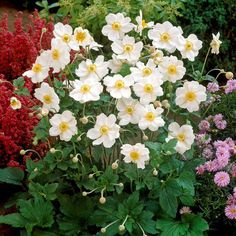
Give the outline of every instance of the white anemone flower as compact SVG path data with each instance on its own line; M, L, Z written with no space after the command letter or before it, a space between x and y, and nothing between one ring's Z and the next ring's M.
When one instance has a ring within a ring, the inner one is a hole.
M142 33L143 29L148 28L152 28L154 26L154 22L153 21L151 22L146 22L145 19L143 19L142 11L140 9L140 15L135 18L135 19L137 23L137 27L136 25L135 31L141 35L142 35Z
M140 117L140 110L141 110L143 106L137 100L130 98L121 98L123 99L119 99L116 106L118 111L119 111L118 116L118 117L120 120L119 125L126 125L130 123L134 124L138 124Z
M160 128L158 127L163 127L165 123L161 116L162 112L164 111L162 108L158 107L159 108L154 108L153 104L148 104L150 105L146 105L141 111L140 109L140 115L141 117L138 124L139 128L142 130L148 129L152 131L156 131Z
M179 37L178 42L177 48L180 52L182 56L182 58L186 58L191 61L194 61L195 57L198 55L199 51L202 47L202 41L198 40L197 36L195 34L191 34L186 38L185 38L182 36Z
M21 108L22 106L21 102L20 101L20 100L15 97L11 97L10 100L10 105L13 110L16 110Z
M119 138L120 134L119 135L120 126L115 123L116 122L116 118L114 114L109 114L111 115L107 116L103 113L101 113L101 114L97 116L96 123L94 127L94 128L89 129L87 133L87 137L93 140L94 140L92 144L94 145L98 145L103 144L104 147L109 148L113 146L115 142L116 139Z
M177 139L177 143L175 148L178 153L182 154L186 151L190 149L194 141L195 136L194 135L192 126L188 125L184 125L180 126L178 123L174 122L173 122L169 125L168 130L168 136L166 140L167 142L172 139L174 138Z
M193 81L189 82L185 82L183 86L184 87L177 88L176 91L176 100L175 98L176 105L180 106L179 107L187 109L189 112L198 111L199 109L199 104L204 101L206 101L207 96L206 93L206 88L202 85L201 85L196 81Z
M126 60L131 63L134 63L138 61L140 57L143 46L143 44L144 43L140 42L135 43L135 39L126 35L122 40L117 40L113 42L111 46L114 53L116 53L118 59Z
M131 162L137 164L137 168L145 169L145 162L149 161L150 157L149 156L149 152L148 148L146 148L144 144L138 143L134 144L136 145L125 144L121 146L121 154L123 154L125 156L123 160L124 160L125 163L129 163Z
M219 40L220 35L219 31L216 35L212 34L213 38L210 44L211 48L211 53L215 54L219 54L219 50L220 46L222 43L223 42Z
M99 55L93 63L90 59L81 62L78 67L75 71L75 73L80 79L82 81L89 79L92 79L96 81L100 81L104 76L108 74L108 63L104 61L104 56L100 55L100 57Z
M183 61L177 59L177 57L173 56L169 56L171 57L163 57L163 61L160 63L158 67L160 71L163 75L164 76L163 79L165 81L169 81L173 83L174 83L178 80L181 80L185 74L186 70L186 69L183 65Z
M121 70L122 66L123 65L122 60L118 59L117 56L118 55L112 54L112 59L108 61L108 66L111 70L111 73L117 73Z
M67 110L60 114L55 114L49 121L52 126L49 130L49 135L52 136L59 136L60 138L60 140L66 141L70 141L73 135L77 134L77 122L75 118L71 112Z
M167 21L163 23L162 24L158 23L152 28L154 29L149 30L148 35L148 36L152 41L153 46L154 46L158 49L164 49L171 53L173 53L176 49L176 43L179 35L180 35L183 33L181 28L173 26L169 21Z
M130 86L134 85L133 84L133 81L130 75L124 77L119 74L117 74L113 76L109 76L105 77L103 81L104 83L107 87L106 89L110 94L113 98L118 98L116 99L123 98L129 98L131 95L131 90Z
M111 13L107 15L105 19L107 23L102 29L102 34L108 37L109 40L114 41L118 39L122 39L126 33L130 32L132 30L134 26L131 22L131 19L128 17L123 17L125 16L121 13L113 14Z
M27 76L27 77L31 78L32 82L35 83L41 83L44 79L48 77L49 66L48 63L48 55L47 51L43 51L37 58L31 69L23 73L23 76Z
M103 89L103 87L100 82L97 81L92 79L88 79L83 81L78 80L72 81L74 82L73 84L74 88L69 94L69 96L73 98L75 100L81 102L79 103L84 103L90 101L98 101L100 98L100 94L102 93Z
M43 108L47 109L50 111L54 112L58 112L60 108L59 103L60 101L58 95L55 93L54 88L50 87L48 83L43 82L40 87L35 89L35 91L34 95L37 99L43 103Z

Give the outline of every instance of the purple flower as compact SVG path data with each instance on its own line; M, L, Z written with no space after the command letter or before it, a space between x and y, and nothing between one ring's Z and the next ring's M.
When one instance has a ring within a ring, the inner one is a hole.
M228 205L225 209L225 214L227 217L228 218L234 220L232 219L236 219L236 205L234 204L232 205Z
M210 82L209 84L208 82L207 89L208 91L213 93L219 91L219 85L218 84L214 82Z
M229 159L230 155L229 148L227 147L228 148L222 147L221 146L217 148L216 151L216 157L219 158L225 158Z
M218 170L219 168L218 167L218 163L216 159L214 160L212 160L208 161L204 164L205 168L208 172L214 172Z
M203 165L199 165L201 166L196 167L196 173L199 175L203 174L205 171L205 166Z
M214 177L214 181L217 186L222 187L226 187L230 182L230 178L228 173L224 171L219 171L221 172L217 172Z
M204 148L202 152L202 156L207 159L209 159L213 157L213 152L211 148L205 147L207 148Z
M220 121L219 121L215 123L215 124L218 129L222 130L226 128L227 122L224 120Z
M213 121L216 123L223 120L223 115L221 114L217 114L213 117Z
M235 91L236 89L236 80L228 80L226 86L225 90L225 94L231 93Z
M210 123L206 120L202 120L199 124L198 126L200 130L204 131L208 131L210 128Z

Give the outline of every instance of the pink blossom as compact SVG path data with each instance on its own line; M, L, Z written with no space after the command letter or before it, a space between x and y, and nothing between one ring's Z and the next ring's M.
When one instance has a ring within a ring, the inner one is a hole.
M236 219L236 205L234 204L230 205L228 205L225 209L225 215L228 217L226 218L232 219Z
M217 172L214 177L214 181L217 186L222 187L226 187L230 182L230 178L228 173L224 171L219 171L221 172Z
M204 131L208 131L210 128L210 123L206 120L202 120L199 124L198 126L200 130Z
M209 84L208 82L207 89L208 91L213 93L219 91L219 85L218 84L214 82L210 82Z
M236 80L228 80L226 86L225 90L225 94L231 93L235 91L236 89Z
M209 159L213 157L213 152L211 148L205 147L207 148L204 148L202 152L202 156L207 159Z
M199 165L201 166L196 167L196 172L198 175L202 175L205 171L205 166L203 165Z

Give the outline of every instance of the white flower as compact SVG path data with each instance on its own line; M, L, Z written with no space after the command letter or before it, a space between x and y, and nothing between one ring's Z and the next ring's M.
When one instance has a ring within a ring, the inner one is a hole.
M183 66L183 62L182 61L177 59L177 57L173 56L169 56L171 57L163 57L163 61L159 64L159 69L160 71L164 76L163 80L165 81L169 81L173 83L174 83L178 80L181 80L185 74L186 70L187 69Z
M121 59L120 61L117 57L117 55L113 54L112 55L112 59L108 61L108 66L111 70L111 73L118 73L121 69L123 64Z
M132 162L136 164L137 164L137 168L145 169L145 162L148 161L150 160L149 153L148 147L147 149L144 144L138 143L134 144L136 145L125 144L121 146L121 154L122 154L126 157L123 159L125 163L129 163Z
M126 60L131 63L138 61L143 47L143 43L141 42L139 42L135 43L135 39L126 35L122 40L117 40L113 42L111 46L114 53L118 54L117 58L120 59Z
M140 116L140 111L142 108L142 106L138 101L131 98L121 98L123 99L119 99L116 106L118 111L119 111L118 116L118 117L120 120L119 125L126 125L129 123L136 124L139 122Z
M219 49L222 42L222 41L219 40L220 35L219 31L216 35L212 34L213 38L210 44L211 48L211 53L215 54L219 54Z
M182 58L186 58L190 60L190 61L194 61L195 57L198 55L199 51L202 47L202 41L198 40L197 36L194 34L190 34L186 39L182 36L179 36L178 42L177 49L181 52Z
M43 108L47 109L53 112L58 112L60 108L59 105L60 100L59 99L58 95L55 92L53 88L48 85L48 83L43 82L39 88L35 89L35 91L34 96L43 103Z
M60 22L58 22L58 23L54 25L54 28L53 33L55 37L61 39L62 41L63 42L69 46L70 42L71 42L73 30L71 26L67 24L65 25Z
M116 119L116 118L114 114L110 114L108 117L103 113L99 115L98 114L94 128L88 130L87 135L87 137L94 140L92 144L94 145L98 145L102 144L105 146L104 147L108 148L112 147L115 142L115 139L119 138L119 132L120 126L116 124L115 125Z
M21 104L20 100L19 100L15 97L11 97L10 100L10 104L11 108L15 110L20 109L22 105Z
M136 29L135 30L138 34L139 32L141 36L142 34L142 30L146 28L152 28L154 26L154 22L148 22L148 23L144 20L142 15L142 11L140 9L140 15L135 18L137 23L138 24Z
M109 92L112 97L116 98L120 98L124 97L125 98L129 98L131 95L131 91L130 86L133 85L133 80L129 75L125 77L123 77L119 74L117 74L112 77L113 76L108 76L104 78L104 85L108 86L107 87L106 90Z
M113 41L118 39L122 39L126 33L130 32L133 28L135 26L131 23L131 19L128 17L123 17L125 16L121 13L113 14L111 13L107 15L105 19L106 19L107 25L105 25L102 29L102 34L108 37L109 40Z
M163 60L164 55L162 51L157 49L155 50L151 53L151 57L156 65L160 64Z
M92 79L96 81L100 81L104 76L108 74L108 67L107 62L104 62L104 56L101 55L96 58L95 62L93 62L89 59L85 60L87 61L82 61L79 65L78 69L75 70L75 74L79 77L80 77L80 80L83 81L88 79Z
M161 117L161 113L164 111L163 109L159 107L155 109L152 103L151 105L147 105L141 110L140 111L140 115L141 117L139 121L138 125L141 130L144 130L148 128L149 130L154 131L158 130L158 128L164 126L165 122L164 121Z
M51 136L58 136L59 134L60 140L69 141L72 137L73 135L77 134L77 126L76 128L77 122L73 115L70 111L66 110L61 114L55 114L49 121L52 126L49 130L50 137Z
M100 82L96 82L98 81L91 79L90 79L82 81L78 80L73 81L74 83L73 82L74 89L68 95L77 101L81 102L79 103L84 103L90 101L98 101L100 98L100 94L102 93L103 89L103 87Z
M163 94L163 90L159 83L155 80L152 78L146 78L148 79L144 79L139 82L138 82L133 85L133 89L136 95L140 98L140 102L143 104L148 104L156 100L157 96L162 96Z
M70 53L69 53L67 45L63 43L60 39L56 38L53 38L51 42L51 50L47 50L46 53L48 53L49 61L49 66L53 68L53 72L56 73L60 72L60 70L63 70L68 63L69 65L70 59Z
M176 105L177 105L182 108L186 108L189 112L198 111L200 102L205 101L206 101L207 96L206 95L206 88L198 83L197 81L193 81L189 82L185 82L183 86L184 87L177 88L176 93L176 100L175 98Z
M156 65L152 59L149 59L145 66L144 63L140 62L140 61L136 63L136 67L132 67L130 68L131 72L131 76L132 76L135 82L138 82L142 80L143 79L149 78L153 78L153 80L157 79L157 84L159 80L159 84L160 86L163 82L162 80L163 76L159 71L156 66Z
M98 43L94 41L93 37L91 37L91 41L89 45L88 46L89 50L92 50L99 51L99 48L103 47L103 45L99 44Z
M73 50L78 51L80 50L80 47L86 48L84 47L88 46L94 41L92 37L87 29L83 29L82 27L78 27L74 29L74 33L72 38L69 44L69 45Z
M178 153L182 154L186 151L190 149L191 149L191 145L193 144L195 136L194 137L192 126L188 125L184 125L180 126L178 123L174 122L173 122L169 125L168 130L169 130L168 137L166 140L167 142L172 139L174 138L177 139L177 143L175 148Z
M152 41L153 46L154 46L158 49L165 49L169 52L172 53L174 52L176 48L176 44L178 36L182 34L182 29L178 27L173 26L169 21L167 21L163 23L162 24L158 23L152 28L154 29L149 30L148 35L148 36Z
M38 56L35 62L32 67L32 69L23 73L23 76L27 76L27 77L31 78L32 82L35 83L39 83L43 81L48 75L49 68L48 61L48 55L47 51L45 51L39 56Z

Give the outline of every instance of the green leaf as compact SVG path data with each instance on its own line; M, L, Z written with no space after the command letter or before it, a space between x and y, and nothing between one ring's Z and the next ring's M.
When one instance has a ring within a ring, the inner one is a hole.
M166 144L165 142L162 146L162 150L166 153L168 153L172 154L176 153L176 152L175 148L177 143L177 139L173 139L169 140Z
M119 73L123 76L125 76L129 74L130 74L130 67L132 67L128 64L124 63L124 65L123 63L121 69Z
M185 189L192 195L194 195L194 188L195 178L193 173L185 171L186 172L182 172L177 180L178 184L184 189Z
M13 214L9 214L4 216L0 216L0 224L7 224L17 228L18 227L24 227L26 223L25 219L18 213L11 213Z
M141 218L139 222L142 227L146 233L153 234L157 235L155 234L157 233L156 226L156 222L153 220L152 219L154 215L152 212L148 211L143 211L141 215Z
M0 169L0 182L2 182L10 184L18 185L22 185L22 182L24 178L24 172L19 168L11 167L7 167L9 168Z
M13 84L14 86L19 88L24 86L25 82L24 78L22 77L20 77L18 78L14 80L13 79Z
M21 88L20 88L14 91L15 94L22 96L30 96L30 93L28 89L24 87L23 87Z
M50 127L49 121L48 121L47 117L43 117L38 124L34 129L34 132L38 140L43 140L45 141L48 136L48 131Z

